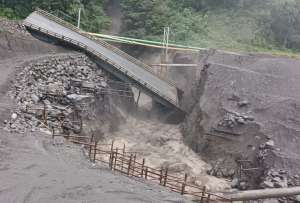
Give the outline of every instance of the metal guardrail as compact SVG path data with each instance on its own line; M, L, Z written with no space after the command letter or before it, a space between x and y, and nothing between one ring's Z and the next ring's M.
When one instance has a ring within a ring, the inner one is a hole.
M52 32L48 30L32 24L27 22L23 22L25 23L23 24L31 29L41 32L53 37L70 43L81 48L90 53L100 58L111 65L118 69L120 71L128 76L140 84L146 87L159 96L172 104L177 107L179 107L178 104L178 97L176 101L175 101L164 95L160 93L161 92L147 83L144 82L139 78L135 75L129 72L123 67L117 64L113 61L108 58L104 55L89 47L83 43L80 42L65 36Z
M117 48L102 40L101 40L98 38L93 37L83 32L78 28L70 23L67 22L61 19L56 16L45 11L41 9L36 9L36 12L66 27L71 30L80 34L94 41L95 41L106 48L123 57L135 64L151 73L157 77L165 81L176 88L177 88L175 83L172 81L168 79L156 74L151 68L151 67L133 57Z

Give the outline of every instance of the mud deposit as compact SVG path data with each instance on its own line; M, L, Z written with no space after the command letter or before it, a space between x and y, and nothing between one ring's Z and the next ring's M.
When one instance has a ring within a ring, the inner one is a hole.
M278 187L277 183L272 179L272 184L263 184L270 174L270 170L281 171L289 177L288 182L281 178L279 188L297 184L299 170L299 132L300 128L299 105L300 88L298 84L300 72L299 68L300 62L294 59L257 55L239 55L217 54L209 58L207 69L202 72L202 81L198 83L198 87L197 100L183 127L185 141L198 153L205 155L205 159L216 166L216 170L222 171L218 175L227 175L228 171L237 167L236 160L250 160L253 166L260 169L245 174L246 180L248 187Z
M1 130L0 137L0 177L1 181L0 188L0 202L25 202L36 203L41 202L48 203L61 202L65 203L92 202L114 203L123 202L143 202L147 203L152 202L188 202L178 195L172 193L166 189L141 180L135 180L116 174L111 173L111 171L104 167L92 165L83 154L82 147L69 144L58 146L52 144L52 140L44 134L11 134Z

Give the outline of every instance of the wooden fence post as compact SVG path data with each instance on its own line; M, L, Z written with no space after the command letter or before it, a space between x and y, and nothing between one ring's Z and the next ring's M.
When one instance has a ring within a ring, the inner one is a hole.
M131 165L133 154L131 154L130 157L128 165L127 175L129 176L130 174Z
M89 159L91 160L92 147L92 143L94 136L94 135L93 133L90 139L89 146Z
M210 202L210 198L211 194L208 194L206 203L209 203Z
M111 170L113 170L114 156L114 152L112 151L111 150L110 155L109 166Z
M163 172L163 168L161 168L160 171L160 175L159 179L160 185L162 184Z
M52 128L52 139L54 139L55 135L55 131L53 126Z
M47 125L47 115L46 104L44 104L43 115L44 124Z
M123 150L121 162L121 170L123 173L123 167L125 155L125 143L123 146Z
M206 188L204 185L202 192L201 199L201 203L204 203L204 200L206 192Z
M117 162L118 152L118 148L116 148L115 156L114 159L115 157L114 164L114 171L116 168Z
M94 154L93 161L95 164L96 160L97 148L97 146L98 142L95 140L94 149Z
M168 174L168 168L166 168L164 177L164 181L163 186L166 186L167 182Z
M181 194L182 195L186 194L185 193L185 189L187 180L187 175L185 172L184 182L182 183Z
M141 170L141 177L143 177L144 171L145 162L145 158L143 158Z
M135 171L136 155L136 152L134 155L132 169L132 175L134 175Z
M114 156L113 149L114 142L112 139L111 147L109 155L109 166L112 170L113 158L113 154Z
M148 174L148 167L146 167L145 172L145 180L147 180Z

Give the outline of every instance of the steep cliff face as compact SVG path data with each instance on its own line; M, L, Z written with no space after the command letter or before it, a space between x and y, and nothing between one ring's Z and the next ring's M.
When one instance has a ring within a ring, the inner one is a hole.
M297 174L298 163L300 128L299 105L300 89L298 84L300 71L297 68L300 64L298 60L265 56L243 55L232 55L216 54L208 60L209 65L207 69L202 70L201 78L197 88L198 90L196 103L187 117L183 125L183 134L186 142L207 161L221 171L220 175L231 177L235 176L232 170L236 168L236 160L249 160L257 167L261 169L257 171L256 175L267 174L270 169L277 170L286 170L291 175ZM255 184L258 184L264 180L256 180Z
M191 108L191 112L187 117L184 124L183 125L183 133L189 135L189 136L184 138L186 142L194 151L199 152L205 147L205 143L200 140L204 140L205 134L204 126L200 123L203 121L204 117L204 113L201 108L200 102L204 91L207 79L207 69L209 68L209 64L203 68L201 72L201 76L197 86L193 87L194 91L194 97L192 97L190 102L194 103Z

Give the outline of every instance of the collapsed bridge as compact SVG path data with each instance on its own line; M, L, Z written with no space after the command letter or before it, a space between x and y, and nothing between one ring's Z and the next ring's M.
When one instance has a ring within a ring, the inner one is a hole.
M50 38L58 40L76 47L93 56L101 67L115 76L120 79L131 83L158 102L169 108L181 111L180 104L180 98L183 93L180 89L177 88L175 84L155 74L150 67L134 58L117 48L101 40L93 38L83 33L76 27L64 21L57 17L42 10L38 9L25 19L24 24L29 30L45 35Z

